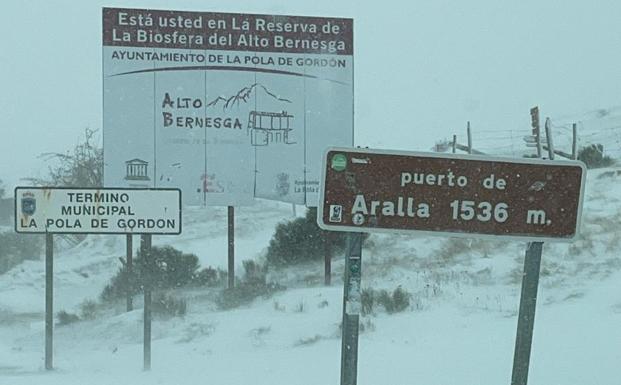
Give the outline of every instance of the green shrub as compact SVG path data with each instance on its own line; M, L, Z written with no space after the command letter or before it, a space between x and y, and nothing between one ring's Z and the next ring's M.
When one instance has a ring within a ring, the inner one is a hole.
M262 265L257 262L253 260L246 260L242 262L244 273L244 278L243 283L248 285L261 286L266 286L267 271L268 271L267 265Z
M409 308L412 295L410 293L399 286L392 293L386 290L381 290L377 291L370 288L368 289L363 289L361 293L361 302L362 310L361 308L362 315L372 314L377 304L378 305L382 306L386 312L390 314L404 311Z
M79 321L80 319L78 315L61 310L57 314L58 321L58 325L67 325Z
M302 301L300 301L293 310L298 313L303 313L305 310L305 303Z
M362 334L369 332L372 332L376 330L376 326L375 325L371 320L370 318L362 318L359 323L359 333ZM340 322L338 326L339 328L339 337L342 336L342 322Z
M308 208L305 218L297 218L291 221L278 224L274 234L269 243L266 257L269 265L288 265L323 259L325 254L325 246L324 242L330 242L332 253L339 253L343 252L346 246L346 233L329 232L321 230L316 223L317 212L317 208Z
M85 300L80 306L80 310L81 318L87 320L91 320L96 318L97 312L97 304L95 301L91 300Z
M173 317L176 316L184 316L187 312L187 303L185 299L179 298L179 299L167 294L162 293L156 296L152 303L152 310L153 314Z
M162 247L152 247L148 265L140 252L134 262L131 275L124 264L119 270L116 275L112 277L111 281L104 289L101 295L102 300L108 301L124 297L129 290L133 295L140 293L146 282L150 283L152 289L171 289L185 286L195 281L199 265L197 256L193 254L186 254L169 246Z
M196 273L192 279L192 283L197 286L214 287L220 286L224 285L227 281L227 271L222 270L213 268L209 266L203 269L202 269Z
M612 158L603 155L603 144L593 144L586 147L581 148L578 153L578 159L584 162L588 169L605 167L612 166L615 162Z
M131 273L128 271L126 265L123 265L111 279L110 283L105 286L100 296L102 301L112 301L116 299L125 297L129 291L130 295L135 295L141 292L142 284L142 277L139 269L134 268Z
M390 309L386 308L389 313L401 312L407 309L410 305L411 294L405 290L398 286L392 293L392 298L391 305Z
M375 302L375 294L373 289L363 289L361 292L361 311L362 315L367 315L373 313Z
M24 261L25 260L37 260L42 256L43 250L43 241L44 237L40 235L28 234L18 234L12 231L10 232L0 233L0 274L5 272Z
M185 286L190 283L198 270L199 266L198 257L193 254L186 254L170 246L152 247L151 252L149 256L152 264L149 266L139 252L137 264L143 272L143 277L149 277L153 280L151 283L153 288L165 289Z
M229 309L250 303L255 299L259 297L268 297L272 295L276 292L284 289L284 287L276 283L267 283L267 265L263 265L251 260L243 261L244 275L242 279L237 281L233 288L227 288L222 291L216 301L218 305L221 309Z
M376 300L377 304L383 306L387 313L392 313L393 305L391 296L387 290L380 290L377 294L376 296Z
M301 338L294 343L295 347L312 345L318 342L324 338L320 335L314 335L314 336L306 338Z
M329 302L326 300L324 300L320 302L317 306L317 307L321 309L322 308L328 307L329 306Z

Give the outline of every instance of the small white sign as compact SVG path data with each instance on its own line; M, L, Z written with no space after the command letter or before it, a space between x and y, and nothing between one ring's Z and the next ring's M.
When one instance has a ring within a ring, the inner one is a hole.
M16 187L15 192L15 231L19 233L79 233L102 234L181 234L181 191L177 189L114 189L110 188L88 189L29 187Z

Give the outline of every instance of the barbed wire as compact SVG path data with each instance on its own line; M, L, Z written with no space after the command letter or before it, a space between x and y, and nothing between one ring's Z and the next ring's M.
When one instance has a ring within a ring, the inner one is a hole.
M582 113L551 117L550 125L556 149L571 152L573 137L573 125L577 124L577 136L576 141L579 149L592 144L603 144L605 154L617 157L621 156L621 105L598 109ZM473 140L473 148L491 154L511 154L520 156L536 152L536 148L528 146L524 138L532 136L532 127L512 129L489 129L489 127L477 128L476 125L471 125ZM545 146L546 138L543 121L540 134L542 142ZM458 142L462 143L466 137L465 133L458 136ZM452 138L447 141L452 143Z

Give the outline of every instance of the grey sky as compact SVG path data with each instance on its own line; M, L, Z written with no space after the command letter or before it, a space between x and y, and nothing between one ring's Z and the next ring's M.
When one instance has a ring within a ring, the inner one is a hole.
M46 171L38 154L52 151L64 152L75 144L85 127L101 128L102 115L101 40L101 6L209 11L354 17L355 21L355 125L357 145L385 148L427 150L433 141L463 131L467 119L480 129L529 129L528 108L539 103L544 116L566 115L621 104L621 71L619 67L621 40L621 5L616 1L530 1L512 2L496 1L391 1L371 2L326 0L302 1L180 1L41 1L4 1L0 15L0 33L2 40L0 54L0 111L1 115L0 176L11 188L22 178Z

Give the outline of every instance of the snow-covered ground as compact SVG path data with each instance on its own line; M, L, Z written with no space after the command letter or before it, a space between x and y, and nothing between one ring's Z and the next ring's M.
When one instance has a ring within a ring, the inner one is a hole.
M174 293L188 299L187 316L154 320L152 372L142 372L142 310L125 313L123 303L102 309L98 318L55 328L55 371L43 371L44 311L44 262L27 261L0 276L0 384L104 384L198 384L309 385L338 383L340 366L339 326L341 317L343 256L334 261L332 287L322 286L323 263L270 271L269 278L288 287L268 299L259 298L250 305L227 311L218 310L210 294L196 289ZM525 243L382 234L372 235L363 251L363 287L394 289L400 285L414 295L408 311L390 315L380 311L362 318L364 330L360 337L359 384L496 385L510 382ZM618 385L621 354L621 175L615 169L589 171L581 237L573 244L545 243L544 247L529 385L579 384ZM85 299L97 299L102 289L119 267L118 257L124 255L124 236L90 236L78 247L58 252L55 258L55 309L76 312ZM226 267L226 209L186 209L183 234L178 237L154 237L154 245L169 244L199 256L202 266ZM236 209L237 271L242 271L241 260L262 258L276 224L291 218L291 206L262 201L254 206Z

